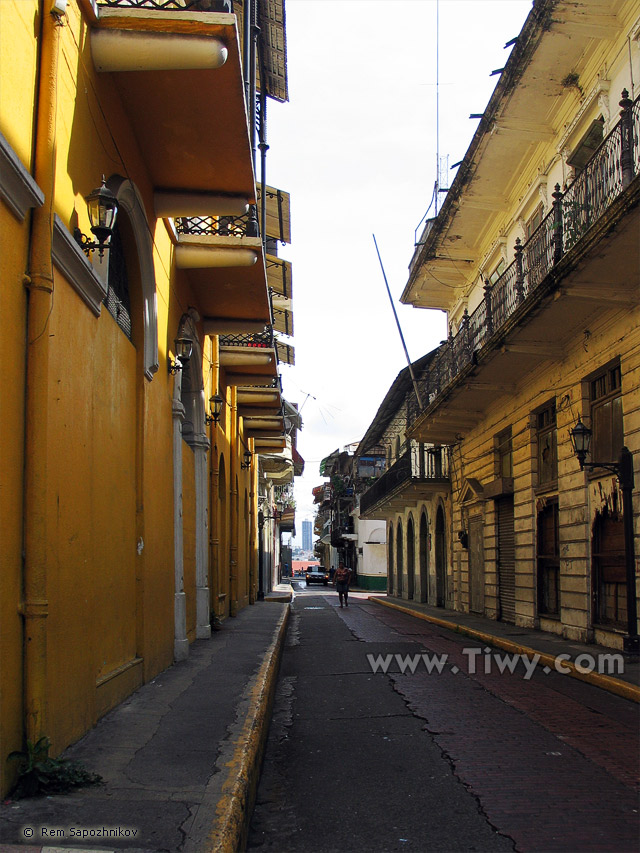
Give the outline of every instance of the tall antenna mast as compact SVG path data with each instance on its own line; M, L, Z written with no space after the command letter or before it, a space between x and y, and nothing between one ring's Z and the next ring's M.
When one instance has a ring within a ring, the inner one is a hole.
M439 96L440 92L439 81L439 0L436 0L436 180L435 203L435 215L438 216L438 199L440 187L440 145L439 122Z

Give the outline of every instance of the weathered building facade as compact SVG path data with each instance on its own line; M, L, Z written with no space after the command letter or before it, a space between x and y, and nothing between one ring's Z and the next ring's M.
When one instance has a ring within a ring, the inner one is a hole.
M13 783L7 754L46 734L55 754L82 735L105 712L176 659L187 657L192 640L210 637L212 622L231 616L256 599L258 588L258 457L269 458L288 447L277 362L293 360L293 352L279 335L291 333L290 269L277 258L266 235L285 240L288 233L288 197L266 185L263 156L257 188L258 142L264 142L266 99L288 100L283 2L249 4L224 2L146 2L131 0L5 0L0 11L0 240L0 341L12 391L2 399L0 626L0 761L3 792ZM110 237L101 230L117 206Z
M587 1L538 0L517 40L437 218L428 221L415 252L402 301L417 307L442 309L448 312L450 336L418 374L417 393L409 394L407 435L410 440L449 448L451 495L445 550L448 606L619 648L638 631L631 615L637 594L637 557L631 576L624 563L633 546L638 554L640 427L640 206L640 107L636 85L640 77L640 5L637 0ZM623 445L631 452L636 482L632 510L623 514L621 485L615 470ZM592 430L591 461L610 465L581 470L569 437L579 420ZM400 549L389 553L390 566L398 566Z
M367 455L383 449L386 462L383 472L361 493L358 511L361 519L381 518L385 519L388 569L387 591L391 595L441 606L452 602L453 583L448 574L447 550L450 545L449 531L451 527L452 513L449 448L412 440L407 436L407 418L412 392L411 372L407 366L398 374L358 447L357 456L359 460L367 459ZM425 368L433 358L431 353L412 364L414 375Z

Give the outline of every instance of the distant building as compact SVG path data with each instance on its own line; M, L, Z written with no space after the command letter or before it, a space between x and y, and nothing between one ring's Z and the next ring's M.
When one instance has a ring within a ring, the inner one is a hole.
M311 521L305 520L302 523L302 547L303 551L312 551L312 525Z

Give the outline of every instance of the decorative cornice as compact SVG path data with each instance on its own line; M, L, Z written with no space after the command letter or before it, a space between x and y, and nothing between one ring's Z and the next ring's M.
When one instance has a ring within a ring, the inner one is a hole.
M5 137L0 132L0 196L19 220L23 221L29 208L43 205L44 200L44 194L22 163L17 155Z

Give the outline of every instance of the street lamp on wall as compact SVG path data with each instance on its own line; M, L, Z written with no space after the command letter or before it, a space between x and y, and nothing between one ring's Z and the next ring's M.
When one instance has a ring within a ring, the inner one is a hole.
M183 369L185 365L189 360L192 354L193 342L190 338L184 337L177 337L174 342L176 359L173 363L169 358L169 373L174 374Z
M74 230L74 237L88 257L93 250L98 250L102 259L104 252L110 248L108 242L112 234L118 210L118 204L116 196L106 187L105 177L103 175L101 187L94 189L85 198L87 205L91 231L97 239L97 242L90 240L77 226Z
M213 423L217 425L220 419L224 402L224 400L220 394L217 393L209 399L210 406L210 414L205 416L205 420L207 424Z
M251 466L251 460L252 456L251 451L247 450L246 449L243 455L244 457L244 462L241 463L241 468L245 470L249 469Z
M629 654L640 655L640 640L637 629L636 583L632 493L634 486L633 457L627 446L623 446L617 462L585 462L589 452L592 432L578 417L578 421L569 433L573 449L582 470L604 469L613 473L617 476L622 494L622 501L625 551L627 618L627 633L623 639L623 650Z

